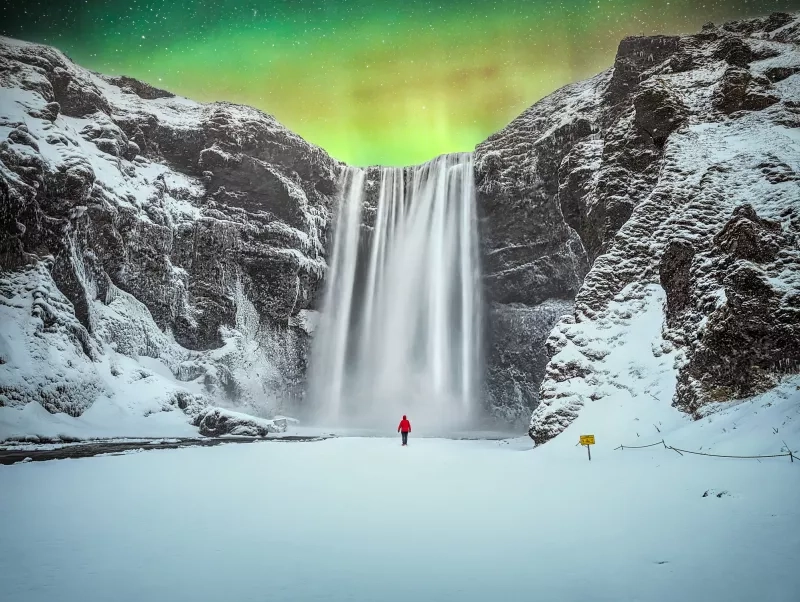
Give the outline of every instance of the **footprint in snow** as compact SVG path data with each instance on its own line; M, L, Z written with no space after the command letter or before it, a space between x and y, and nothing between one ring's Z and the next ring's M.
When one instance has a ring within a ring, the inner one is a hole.
M728 491L724 490L720 491L717 491L713 489L708 489L710 490L706 490L702 496L703 498L710 497L715 497L719 498L726 497L731 497L731 495Z

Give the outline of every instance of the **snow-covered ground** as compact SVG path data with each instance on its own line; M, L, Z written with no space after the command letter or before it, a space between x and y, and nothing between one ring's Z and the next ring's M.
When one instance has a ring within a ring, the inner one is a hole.
M136 453L121 456L0 466L0 599L12 601L71 601L338 600L494 600L791 601L800 589L800 462L785 457L752 461L683 455L661 448L613 451L620 443L636 445L660 440L687 449L739 454L779 452L785 443L800 449L798 382L795 378L769 394L694 422L655 401L589 404L563 435L535 450L529 439L461 441L412 438L408 448L401 448L397 438L353 437L310 443L268 443ZM575 446L579 434L593 432L597 437L590 464L584 448Z

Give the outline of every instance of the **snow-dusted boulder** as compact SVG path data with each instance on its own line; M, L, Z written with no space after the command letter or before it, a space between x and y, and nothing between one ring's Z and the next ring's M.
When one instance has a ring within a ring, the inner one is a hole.
M200 434L206 436L221 436L226 435L260 437L265 437L271 434L285 432L287 427L287 419L280 419L270 420L219 408L208 408L195 418L194 424L199 427Z

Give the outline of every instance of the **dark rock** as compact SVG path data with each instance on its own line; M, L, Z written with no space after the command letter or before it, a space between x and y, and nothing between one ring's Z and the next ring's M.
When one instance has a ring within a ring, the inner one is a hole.
M564 220L579 234L590 264L601 252L605 238L606 208L604 204L595 202L595 190L597 182L597 170L601 163L603 151L602 141L588 139L575 144L559 166L559 187L558 196Z
M121 115L116 114L112 116L113 123L125 134L129 141L138 145L140 154L148 150L148 140L144 131L150 132L157 127L158 119L156 115L130 114ZM156 157L158 155L156 145L151 142L150 156Z
M595 125L591 138L563 141L557 156L564 157L558 171L558 196L564 220L578 233L592 265L575 299L572 319L559 321L545 344L549 357L529 432L538 445L561 433L577 416L583 406L619 389L637 390L635 369L621 379L609 373L603 359L615 346L601 337L611 325L624 325L642 308L655 302L653 284L660 282L666 294L664 342L652 350L655 358L679 349L684 359L673 404L699 417L705 405L768 390L782 374L800 372L796 351L800 313L798 233L800 229L794 185L800 180L792 148L778 143L783 131L800 126L795 100L787 98L761 116L764 135L775 136L777 148L766 151L745 111L758 111L778 103L789 87L773 86L767 77L750 72L746 65L775 56L774 66L797 64L798 18L750 19L717 27L709 23L700 34L680 38L626 39L620 46L613 73L598 104L591 103L596 90L586 84L573 92L573 104L557 106L567 123L588 119ZM552 101L538 104L539 112L524 124L531 139L543 137L536 121L547 123L546 109L555 107ZM732 197L739 203L753 195L770 219L757 215L751 206L739 206L730 217ZM769 76L778 79L790 73L770 66ZM521 144L510 144L521 158L529 151ZM535 186L547 190L549 180L545 178ZM534 164L521 174L540 173ZM728 65L719 76L720 60Z
M652 69L670 58L681 50L680 40L679 36L655 36L641 37L625 37L619 44L615 60L612 77L606 90L606 98L608 103L613 106L621 102L629 95L636 91L644 73Z
M57 65L49 75L52 84L55 101L59 103L63 114L74 117L84 117L89 116L99 111L107 114L111 112L108 102L94 83L85 78L77 79L70 71Z
M752 61L760 61L780 56L781 51L773 46L761 43L751 48L752 52Z
M749 46L738 36L728 35L720 40L713 54L714 58L725 61L731 65L746 68L753 59L753 53Z
M61 110L61 108L58 102L50 102L40 109L34 109L29 112L30 115L36 118L43 119L52 122L56 120Z
M661 260L659 268L661 285L667 293L667 320L673 319L680 312L686 308L691 299L691 288L690 269L695 253L694 247L689 241L678 239L672 239L665 250Z
M691 70L696 66L696 62L691 53L684 51L675 53L669 60L669 65L673 73L683 73Z
M35 139L24 129L22 127L18 127L10 132L8 135L8 139L15 143L29 146L38 152L39 150L39 146Z
M782 66L770 67L764 72L767 78L773 83L781 81L799 72L800 72L800 66Z
M97 138L93 140L93 141L96 146L102 151L113 156L118 157L121 155L121 150L118 141L108 138Z
M514 421L535 406L544 357L542 343L557 317L549 307L562 307L573 298L588 267L586 252L577 233L565 220L558 198L559 167L572 145L593 135L592 105L578 110L580 118L561 125L561 112L571 97L569 87L536 105L504 129L477 147L475 164L478 208L483 249L484 294L491 308L488 317L489 346L487 352L489 387L488 399L495 416ZM605 84L606 77L595 78L593 85L598 87Z
M708 403L750 396L772 388L781 374L795 372L800 368L800 350L796 344L800 333L800 294L790 286L791 276L800 266L795 235L785 232L779 222L761 218L748 203L735 208L732 216L714 237L712 271L704 276L704 280L717 282L724 287L724 302L712 306L707 314L705 329L694 345L687 365L679 376L675 405L694 413ZM699 291L692 290L693 296L700 297Z
M129 160L133 160L141 151L139 145L134 142L129 140L124 152L124 157Z
M727 303L710 316L705 334L693 354L689 364L681 374L675 404L687 411L695 412L705 403L749 396L768 390L776 384L776 375L797 370L800 360L800 346L796 345L800 337L800 304L795 300L794 307L781 303L787 293L774 288L757 267L743 263L736 263L724 280ZM780 328L775 328L776 322L782 323Z
M795 18L792 14L777 12L766 18L759 18L742 20L730 22L723 25L724 30L749 36L760 33L771 34L777 30L785 27L791 23Z
M768 32L772 32L787 25L792 22L795 18L792 14L780 12L775 12L769 16L764 24L764 31Z
M773 184L778 184L786 182L800 181L800 174L785 162L778 160L771 155L767 160L758 165L758 167L766 179ZM764 222L762 225L767 226Z
M88 160L79 156L73 156L59 166L59 170L53 175L51 184L48 188L48 200L61 205L67 202L70 207L88 200L95 182L95 173Z
M795 20L795 21L769 33L769 38L774 41L785 43L790 43L797 44L800 40L800 20Z
M655 145L659 147L663 146L668 136L686 122L687 116L687 109L675 92L662 80L655 79L651 85L640 87L633 100L635 112L635 123L649 134Z
M540 384L543 378L548 359L545 343L550 332L559 318L571 311L571 302L554 300L532 306L508 304L492 304L489 311L487 378L486 382L487 408L491 416L501 423L510 424L524 417L526 421L531 408L538 401Z
M126 88L141 98L151 100L162 98L171 98L175 96L173 93L154 87L144 82L125 76L111 77L104 78L110 83L121 88Z
M776 258L781 247L780 242L780 237L775 235L781 231L781 227L779 223L759 218L750 205L742 205L735 210L732 217L715 237L713 242L721 249L739 259L743 259L761 263L772 261Z
M296 227L304 226L303 197L295 193L296 184L263 161L244 155L231 155L216 147L211 147L200 152L199 165L203 170L218 174L211 177L210 189L216 191L216 200L228 206L244 209L250 212L268 212L278 219Z
M171 100L172 95L127 78L113 78L112 83L133 90L142 100L130 105L105 97L97 76L73 64L58 51L42 46L0 43L0 86L34 91L45 100L28 111L49 122L46 140L35 140L23 124L0 144L0 199L8 210L0 213L0 271L48 265L44 278L64 296L63 310L40 309L53 330L69 321L69 337L85 357L97 358L97 340L113 345L123 353L163 358L177 374L206 379L213 395L229 396L231 402L265 403L251 398L268 390L277 398L296 398L303 379L309 333L297 326L297 313L315 304L325 271L323 243L327 238L339 164L258 110L225 103L206 105ZM249 361L265 380L255 391L238 381L241 377L225 363ZM122 321L115 310L98 310L98 303L109 303L119 298L135 310ZM88 122L78 134L97 148L88 150L67 120L58 120L59 107L67 117L82 117ZM77 415L93 401L94 392L80 404L64 403ZM45 143L59 149L45 160L35 150ZM244 354L246 336L257 351ZM61 406L42 399L54 412ZM180 122L171 122L171 115L181 113ZM253 309L246 321L241 315Z
M113 122L103 116L98 115L99 123L94 123L83 128L80 133L83 138L92 142L103 152L118 157L123 156L128 150L129 141L124 132Z
M43 117L49 121L53 121L57 118L61 111L61 108L58 102L50 102L45 105L43 112Z
M767 78L759 76L754 76L749 70L738 67L730 67L725 72L722 79L717 88L714 98L714 107L723 113L728 114L741 110L748 111L756 111L764 109L776 103L780 100L779 96L772 91L772 86Z

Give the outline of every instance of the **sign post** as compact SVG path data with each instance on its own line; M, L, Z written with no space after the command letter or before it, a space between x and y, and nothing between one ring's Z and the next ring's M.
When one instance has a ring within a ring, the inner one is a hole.
M590 446L595 444L595 439L594 435L581 435L580 438L579 443L587 447L588 457L589 461L591 461L591 455Z

